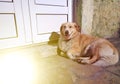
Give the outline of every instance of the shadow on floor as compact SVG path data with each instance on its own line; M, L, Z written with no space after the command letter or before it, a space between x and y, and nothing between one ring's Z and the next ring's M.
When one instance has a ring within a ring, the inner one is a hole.
M57 32L52 32L51 36L49 38L48 45L57 46L58 40L60 36Z

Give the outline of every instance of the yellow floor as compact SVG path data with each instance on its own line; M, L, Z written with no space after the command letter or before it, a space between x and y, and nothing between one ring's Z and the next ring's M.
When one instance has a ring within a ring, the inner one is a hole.
M103 80L101 83L101 76L103 76L104 72L101 73L102 68L94 66L86 65L79 64L71 60L57 55L56 51L57 46L53 45L43 44L45 45L33 45L17 48L9 49L5 50L1 50L0 55L0 84L89 84L107 84L103 77L102 80ZM106 74L104 77L108 78L107 77ZM98 77L97 79L95 78Z

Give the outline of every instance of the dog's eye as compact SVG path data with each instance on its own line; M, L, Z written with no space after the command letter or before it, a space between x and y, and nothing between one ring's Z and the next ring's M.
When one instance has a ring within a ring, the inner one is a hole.
M63 26L63 28L66 28L66 26Z

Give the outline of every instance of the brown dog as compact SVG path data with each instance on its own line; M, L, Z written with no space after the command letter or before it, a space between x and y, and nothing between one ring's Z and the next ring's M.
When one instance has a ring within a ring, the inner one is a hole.
M117 49L107 40L100 38L98 38L91 36L83 34L80 33L80 29L78 25L76 23L72 23L68 22L67 23L63 23L61 26L60 31L60 36L58 44L58 49L63 52L66 53L69 58L78 62L86 64L91 64L99 66L106 66L116 64L118 62L119 58Z

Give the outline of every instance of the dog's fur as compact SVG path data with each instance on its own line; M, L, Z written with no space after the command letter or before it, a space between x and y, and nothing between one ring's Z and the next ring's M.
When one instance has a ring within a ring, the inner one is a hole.
M109 41L105 39L99 38L84 34L81 34L80 27L75 23L69 22L65 22L67 23L63 23L60 28L60 37L58 43L58 49L62 52L66 53L67 56L71 59L76 61L80 63L89 64L91 64L99 66L106 66L116 64L118 62L119 58L117 49L113 46L113 44L109 42Z

